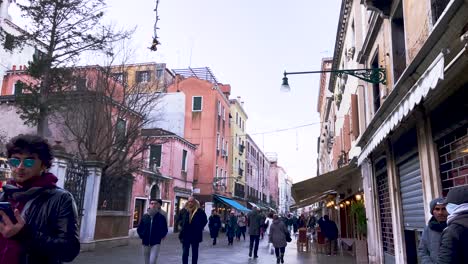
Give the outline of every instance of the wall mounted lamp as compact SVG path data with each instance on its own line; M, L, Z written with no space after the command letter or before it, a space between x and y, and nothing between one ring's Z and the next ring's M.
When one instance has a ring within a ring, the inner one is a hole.
M386 85L386 76L384 68L373 68L371 69L355 69L333 70L314 71L292 72L288 72L284 71L284 76L282 80L282 84L280 90L280 91L285 92L290 92L291 89L289 85L287 75L303 74L326 73L332 73L340 77L347 74L354 76L360 79L370 83L376 84L380 83Z

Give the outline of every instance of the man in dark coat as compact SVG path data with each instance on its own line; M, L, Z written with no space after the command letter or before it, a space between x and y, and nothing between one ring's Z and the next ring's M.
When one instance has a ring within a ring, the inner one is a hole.
M338 229L336 224L334 221L330 220L328 215L324 215L323 220L323 224L322 222L324 236L326 240L326 243L327 253L329 257L332 253L335 254L336 252L338 233Z
M237 218L235 215L235 211L233 210L231 210L230 215L227 220L226 223L226 234L228 238L228 245L233 245L234 236L236 235L236 232L238 228L237 223Z
M150 201L150 208L147 213L143 216L141 221L137 228L137 232L142 241L143 246L144 250L144 254L145 264L156 264L159 253L161 240L164 239L168 232L166 217L161 210L162 203L162 199L155 199Z
M439 249L442 232L447 226L447 217L448 215L445 202L443 198L436 198L430 202L430 208L432 216L424 230L419 244L418 251L421 260L421 264L433 264L437 263Z
M250 213L248 215L248 223L250 239L249 250L249 257L252 257L252 250L254 254L254 258L258 258L259 236L260 238L260 229L263 223L262 219L263 219L261 215L259 213L259 209L255 206Z
M221 221L220 217L217 213L216 209L213 209L212 212L211 217L210 215L208 225L210 232L210 236L213 240L213 245L216 245L217 241L218 234L221 227Z
M439 249L438 264L453 263L468 263L468 184L450 189L445 202L447 203L446 207L449 214L447 221L447 226L442 233L440 248Z
M183 264L188 264L188 260L190 247L192 247L192 264L197 264L198 260L198 255L199 243L202 242L203 235L203 231L208 221L205 212L201 209L199 204L197 200L193 197L189 197L188 201L187 201L185 210L181 211L182 215L181 216L181 231L179 235L179 238L183 246L183 251L182 258Z
M7 185L3 186L4 193L0 195L0 202L8 202L14 215L8 216L5 211L0 210L0 264L17 264L21 263L36 264L58 264L64 262L70 262L80 253L80 244L77 223L78 215L76 205L72 195L68 191L56 186L57 177L47 171L52 165L53 156L51 147L44 138L34 135L20 135L11 139L7 146L8 162L12 170L13 178Z

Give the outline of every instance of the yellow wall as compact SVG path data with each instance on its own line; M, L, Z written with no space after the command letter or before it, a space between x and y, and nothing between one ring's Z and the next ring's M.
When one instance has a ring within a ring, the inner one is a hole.
M232 117L230 122L231 126L231 142L229 150L230 151L229 155L231 170L231 177L235 177L239 176L238 171L238 164L240 159L242 164L242 168L244 171L241 180L238 182L245 186L245 179L246 172L245 168L247 152L247 150L245 147L242 155L239 155L239 142L243 142L243 145L246 146L246 125L248 117L247 117L237 99L232 100L236 103L230 103L230 113ZM235 178L230 178L228 188L230 192L234 195ZM244 124L243 130L238 123L236 125L236 113L239 118L238 120L242 119ZM235 161L238 161L236 166ZM237 140L235 139L237 134ZM246 191L244 187L244 192Z

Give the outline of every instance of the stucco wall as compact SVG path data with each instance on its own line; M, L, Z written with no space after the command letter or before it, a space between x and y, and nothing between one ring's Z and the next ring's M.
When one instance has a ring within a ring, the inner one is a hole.
M160 128L171 132L181 137L184 137L185 119L185 106L186 97L184 93L165 93L158 101L156 107L152 109L149 115L150 119L154 121L145 126L145 128Z

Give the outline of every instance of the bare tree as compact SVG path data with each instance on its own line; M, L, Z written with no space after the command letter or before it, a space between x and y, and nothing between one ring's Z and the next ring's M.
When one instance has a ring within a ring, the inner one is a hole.
M37 85L28 86L26 85L22 88L27 91L27 95L18 100L21 116L27 124L37 125L37 133L45 136L47 129L47 116L57 109L50 99L51 93L63 90L71 86L73 73L72 67L78 60L82 54L88 51L101 51L110 52L109 44L128 37L130 32L124 31L116 32L112 26L102 25L102 20L106 6L104 0L25 0L23 4L18 3L24 18L32 22L24 34L18 37L16 43L26 43L26 45L33 45L37 47L37 52L28 68L28 74L38 80Z

